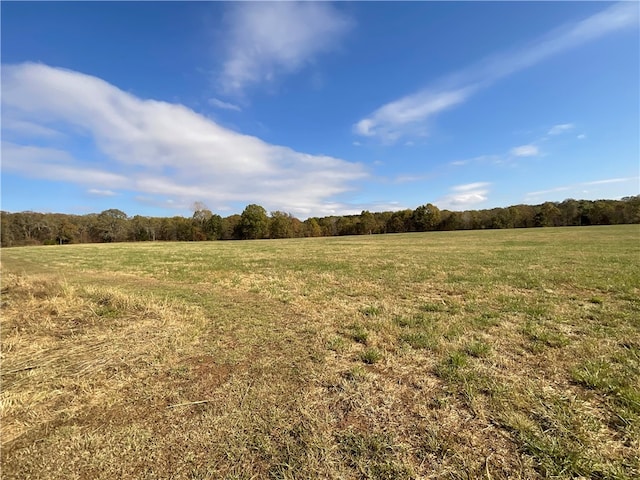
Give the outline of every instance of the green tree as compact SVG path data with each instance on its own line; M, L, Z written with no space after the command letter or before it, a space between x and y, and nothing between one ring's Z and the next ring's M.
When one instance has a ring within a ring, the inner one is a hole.
M605 225L615 223L611 221L615 216L615 210L613 204L609 201L599 200L592 203L591 218L591 225Z
M262 207L256 204L252 204L247 206L241 215L241 218L239 226L241 237L243 239L256 239L267 238L269 231L269 219L266 210Z
M640 194L635 196L625 197L621 200L624 206L624 223L640 223Z
M413 225L416 231L424 231L435 230L438 226L440 222L441 216L440 210L435 206L429 203L425 205L417 207L412 216Z
M78 229L76 225L65 219L59 225L57 231L56 239L56 243L63 244L67 244L72 242L74 238L78 233Z
M102 212L98 215L94 227L96 235L99 239L99 241L110 242L122 241L126 238L127 214L117 209L110 209Z
M228 217L223 218L221 224L221 239L226 240L238 239L242 238L240 229L241 215L235 214Z
M305 237L320 237L322 234L322 230L316 218L309 218L303 222L305 226Z
M14 215L3 210L0 214L0 245L3 247L8 247L14 245L15 241L13 229L13 221Z
M155 241L159 230L158 225L162 223L162 219L147 217L137 215L129 219L129 241Z
M410 208L405 210L397 211L393 213L387 222L386 230L391 233L402 233L410 231L411 227L411 220L413 212Z
M376 227L376 221L374 215L370 212L365 210L361 212L359 220L355 231L359 234L373 234Z
M338 223L338 217L334 216L319 218L317 220L322 232L321 235L324 236L336 236L339 234Z
M508 207L514 220L514 228L530 228L535 226L536 209L533 207L528 205L524 205L520 204L522 205L517 205Z
M571 199L566 199L558 205L558 207L562 215L562 225L568 226L579 225L580 221L580 207L578 201Z
M375 224L374 233L381 234L387 233L387 225L392 216L394 212L388 211L384 212L377 212L373 213L374 218L375 220Z
M205 230L208 240L218 240L222 238L223 227L222 222L222 217L217 214L212 214L208 220L205 226Z
M350 215L346 216L338 217L336 224L338 235L354 235L358 234L358 230L359 216Z
M210 239L207 230L208 223L213 214L203 202L195 202L192 207L193 212L192 219L192 239L196 241L206 240Z
M279 211L275 211L271 213L269 232L270 238L278 239L279 238L294 238L294 229L293 216L287 213Z
M175 237L176 241L190 241L194 240L193 233L193 226L191 220L182 216L175 216L170 219L172 227L175 233Z
M535 217L535 225L545 227L551 227L560 225L562 221L562 213L554 203L550 202L545 202L540 208L538 212Z

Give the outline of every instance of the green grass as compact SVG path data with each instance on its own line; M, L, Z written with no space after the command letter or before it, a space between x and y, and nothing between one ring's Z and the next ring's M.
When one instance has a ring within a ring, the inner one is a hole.
M369 332L361 325L357 324L352 326L352 339L357 342L366 345L368 341L369 337Z
M367 364L374 364L381 360L383 357L382 353L378 350L374 348L369 348L362 352L361 357L362 361Z
M236 242L108 244L12 248L2 250L2 391L0 400L3 479L118 478L596 478L639 478L640 470L640 226L630 226L533 229Z
M465 349L465 353L471 356L476 357L485 357L489 356L491 349L490 345L483 341L475 341L468 344Z
M413 348L418 349L435 349L438 344L438 339L435 335L431 333L421 332L416 332L414 333L406 333L401 335L400 339L408 344Z

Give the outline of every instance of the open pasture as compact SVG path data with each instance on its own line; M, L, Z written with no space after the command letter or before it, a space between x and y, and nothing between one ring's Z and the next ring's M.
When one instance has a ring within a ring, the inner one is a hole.
M6 479L263 478L389 479L430 478L639 478L640 467L640 225L606 227L551 228L233 242L101 244L14 248L2 250L2 477Z

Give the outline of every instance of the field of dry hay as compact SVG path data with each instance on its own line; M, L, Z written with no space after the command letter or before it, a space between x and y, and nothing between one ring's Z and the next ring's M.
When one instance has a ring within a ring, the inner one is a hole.
M2 390L1 401L2 479L272 478L381 479L438 478L639 478L640 469L640 226L631 226L434 233L268 241L78 245L6 249L2 251Z

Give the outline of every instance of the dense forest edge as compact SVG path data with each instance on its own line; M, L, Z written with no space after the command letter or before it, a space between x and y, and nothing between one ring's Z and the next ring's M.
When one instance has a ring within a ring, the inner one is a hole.
M412 209L374 213L363 211L358 215L314 217L301 221L289 213L275 211L268 214L264 208L255 204L248 205L242 213L223 217L213 213L202 202L195 202L192 217L175 216L169 218L137 216L130 217L119 209L110 209L97 214L76 215L56 213L21 212L17 213L1 212L0 238L2 247L43 245L113 242L165 241L192 241L272 239L436 231L572 226L631 224L640 223L640 195L614 200L580 200L568 199L561 202L547 202L537 205L518 205L494 209L458 211L441 210L430 203Z

